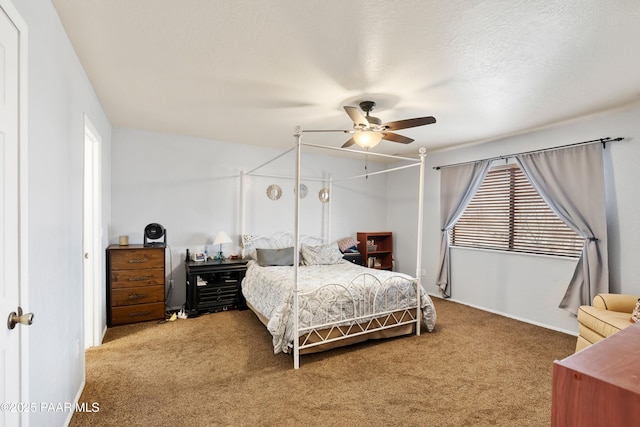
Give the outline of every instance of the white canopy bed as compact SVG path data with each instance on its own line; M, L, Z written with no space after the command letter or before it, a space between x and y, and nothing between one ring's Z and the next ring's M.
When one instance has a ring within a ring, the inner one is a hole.
M422 323L430 331L434 328L436 317L435 306L420 284L424 164L425 152L422 148L418 159L302 143L302 128L296 128L296 160L294 189L301 189L301 152L303 147L348 151L362 155L387 157L410 162L410 164L367 174L386 173L415 166L419 166L418 221L417 225L416 276L363 267L344 260L337 244L330 241L330 226L326 237L301 236L300 231L300 194L294 196L294 233L280 233L270 236L254 236L246 233L246 192L245 176L259 175L256 171L284 154L277 157L242 176L242 218L243 256L251 257L242 287L247 304L273 336L274 352L293 352L294 368L299 368L300 355L320 351L370 339L412 334L420 335ZM329 195L332 189L330 178Z

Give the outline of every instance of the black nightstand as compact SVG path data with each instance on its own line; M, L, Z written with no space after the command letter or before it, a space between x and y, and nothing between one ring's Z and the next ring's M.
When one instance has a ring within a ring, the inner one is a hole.
M355 264L359 265L364 266L364 263L363 258L361 253L344 253L343 255L343 259L347 260Z
M201 262L189 261L185 262L187 296L185 309L188 316L193 317L203 313L223 311L234 309L247 309L246 302L242 293L241 284L246 272L246 260L228 260L222 261L210 260Z

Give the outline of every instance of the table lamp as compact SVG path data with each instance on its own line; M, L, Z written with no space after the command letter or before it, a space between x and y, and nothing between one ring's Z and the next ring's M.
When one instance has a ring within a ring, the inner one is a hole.
M213 244L215 245L219 245L219 251L215 257L213 258L216 260L220 260L221 262L224 258L222 250L222 244L228 243L232 242L231 238L223 231L221 231L216 234Z

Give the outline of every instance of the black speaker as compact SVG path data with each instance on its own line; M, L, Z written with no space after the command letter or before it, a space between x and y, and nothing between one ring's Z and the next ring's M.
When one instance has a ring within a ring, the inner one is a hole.
M158 246L162 247L166 246L166 229L161 225L157 223L151 223L146 226L144 230L144 247ZM162 242L157 240L162 239Z

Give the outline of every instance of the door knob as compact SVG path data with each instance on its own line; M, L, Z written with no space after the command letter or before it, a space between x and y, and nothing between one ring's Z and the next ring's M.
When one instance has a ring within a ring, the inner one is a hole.
M34 316L33 313L29 313L23 314L23 311L21 307L18 307L18 312L10 312L7 323L8 329L13 330L18 323L28 326L32 324Z

